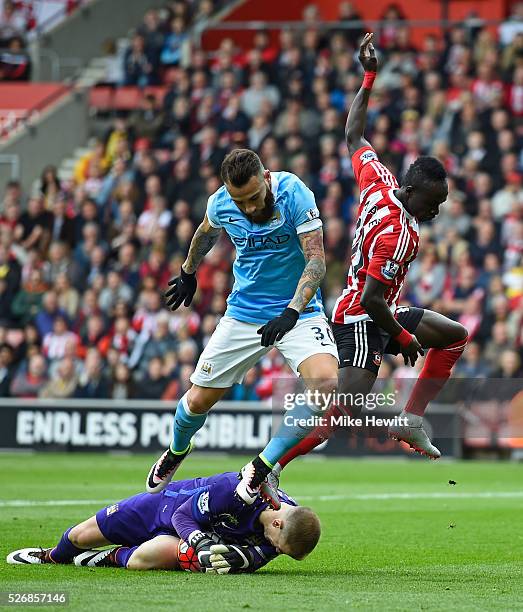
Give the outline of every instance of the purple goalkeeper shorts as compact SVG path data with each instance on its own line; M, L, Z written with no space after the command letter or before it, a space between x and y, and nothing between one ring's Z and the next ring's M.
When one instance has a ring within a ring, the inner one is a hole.
M96 514L96 520L99 528L104 537L111 543L129 546L135 546L151 539L158 535L177 535L173 527L171 532L159 519L159 507L163 501L163 496L146 493L141 493L104 508Z

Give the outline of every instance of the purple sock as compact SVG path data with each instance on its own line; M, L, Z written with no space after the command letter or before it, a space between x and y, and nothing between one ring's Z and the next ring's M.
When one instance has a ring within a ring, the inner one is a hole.
M73 557L81 553L84 549L76 548L68 538L69 533L73 527L71 527L64 532L57 546L51 550L49 555L52 561L59 564L66 564L72 562Z
M124 547L122 546L116 551L115 556L115 560L117 565L121 567L126 567L129 560L132 555L139 546L129 547Z

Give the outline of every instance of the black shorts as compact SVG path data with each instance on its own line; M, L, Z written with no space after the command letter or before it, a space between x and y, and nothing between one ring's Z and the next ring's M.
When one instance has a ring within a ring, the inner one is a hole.
M384 354L397 355L400 351L400 347L397 341L392 338L371 320L366 320L348 324L332 323L333 334L337 344L339 356L339 368L350 366L366 369L377 374ZM416 307L397 307L395 317L399 324L411 333L414 333L423 315L424 310Z

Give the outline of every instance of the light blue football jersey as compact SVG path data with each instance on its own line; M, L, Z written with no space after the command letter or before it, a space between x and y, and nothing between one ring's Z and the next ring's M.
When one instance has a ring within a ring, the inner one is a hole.
M273 218L265 224L252 223L239 209L223 185L208 199L207 216L212 227L225 229L236 248L236 256L233 267L234 285L227 301L226 315L245 322L264 324L281 313L291 301L306 263L299 239L298 234L320 228L322 224L313 193L296 175L286 172L272 172L271 177L271 186L275 199L275 209ZM324 312L319 289L300 317L306 318Z

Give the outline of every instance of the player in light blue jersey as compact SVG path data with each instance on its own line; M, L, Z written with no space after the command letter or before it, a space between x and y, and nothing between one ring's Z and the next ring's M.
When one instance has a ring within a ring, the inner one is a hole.
M196 268L225 229L235 246L236 256L233 268L234 284L224 315L203 352L191 377L192 387L179 401L174 421L174 436L170 446L152 467L147 478L147 490L152 493L162 491L170 481L181 461L190 451L194 434L203 426L208 412L233 384L241 382L246 372L274 346L280 350L290 367L303 378L310 389L325 394L334 392L337 384L338 354L322 304L319 286L325 274L325 262L321 219L312 191L294 174L265 170L257 153L247 149L237 149L227 155L220 170L224 185L209 198L206 215L193 238L180 275L169 282L170 288L166 293L167 303L173 311L183 303L189 307L197 287ZM258 457L246 467L238 493L248 504L258 496L260 485L278 460L304 437L309 429L292 425L281 429ZM317 411L317 406L311 405L302 408L295 416L309 416Z

